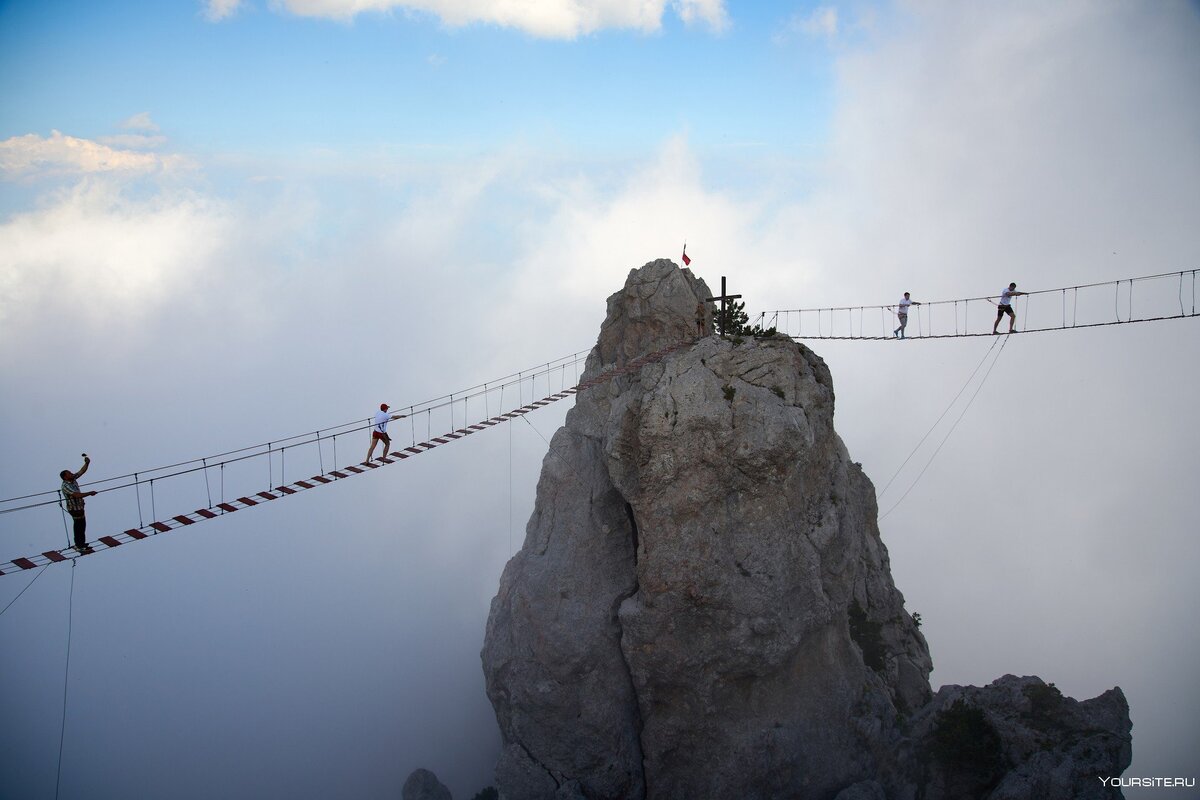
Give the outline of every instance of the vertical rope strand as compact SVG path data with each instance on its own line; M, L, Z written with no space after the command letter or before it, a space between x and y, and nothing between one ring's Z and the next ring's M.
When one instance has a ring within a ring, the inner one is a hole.
M209 479L209 475L207 471L207 466L206 459L202 459L202 463L204 467L204 473L206 485L206 494L208 503L208 507L212 508L211 489Z
M134 484L137 500L139 519L139 527L144 527L144 523L140 498L140 482L138 478L138 474L134 472Z
M58 504L62 518L67 547L71 547L73 543L72 536L66 521L66 514L61 498Z
M60 729L60 743L57 768L55 796L56 800L60 795L63 756L65 739L65 727L67 715L67 710L70 660L73 622L73 598L76 560L72 559L71 564L71 576L69 600L68 629L68 637L64 675L63 708Z

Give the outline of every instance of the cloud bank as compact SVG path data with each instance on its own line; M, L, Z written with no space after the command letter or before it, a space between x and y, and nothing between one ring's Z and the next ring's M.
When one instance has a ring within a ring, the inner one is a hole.
M164 140L160 137L125 135L108 139L109 144L98 141L68 136L56 130L47 138L34 133L16 136L0 142L0 178L7 179L47 176L77 176L89 174L118 172L132 174L141 174L179 170L189 166L191 162L179 155L160 155L132 150L131 146L143 148L160 146Z
M686 25L701 25L719 33L730 24L723 0L573 0L549 0L533 3L502 3L480 0L274 0L275 7L299 16L349 20L363 13L392 11L431 14L450 27L484 24L515 29L538 38L571 39L608 29L631 30L646 34L658 33L668 7ZM237 4L231 0L214 0L210 5L209 19L224 19Z

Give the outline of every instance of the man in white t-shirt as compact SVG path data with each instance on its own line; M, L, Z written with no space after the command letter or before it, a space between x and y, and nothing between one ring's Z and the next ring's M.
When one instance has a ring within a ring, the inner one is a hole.
M1012 297L1027 295L1027 293L1015 290L1017 285L1014 281L1006 288L1002 292L997 303L998 311L996 319L993 326L993 334L998 334L998 325L1005 314L1009 314L1009 333L1015 332L1014 328L1015 322L1015 314L1012 304Z
M386 458L389 452L391 439L387 433L387 425L389 421L403 418L406 415L388 415L389 406L385 403L380 405L380 410L374 415L370 448L365 462L371 461L376 444L380 441L384 441L384 448L381 458Z
M910 305L921 305L921 303L910 300L910 292L905 292L902 299L899 303L897 309L897 314L900 324L898 328L894 330L893 336L901 339L905 338L905 331L908 319L908 313Z

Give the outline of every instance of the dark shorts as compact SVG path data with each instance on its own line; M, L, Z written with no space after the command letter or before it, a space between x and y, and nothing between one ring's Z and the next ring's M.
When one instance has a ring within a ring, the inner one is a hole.
M390 443L390 438L388 434L377 431L373 431L372 434L373 440L381 440L386 443Z
M998 305L998 309L997 320L1001 319L1004 314L1006 313L1011 317L1015 318L1015 314L1011 306L1002 304Z

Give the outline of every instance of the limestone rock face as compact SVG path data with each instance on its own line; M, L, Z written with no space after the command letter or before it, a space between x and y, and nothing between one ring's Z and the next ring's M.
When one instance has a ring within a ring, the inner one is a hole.
M822 795L884 769L874 751L884 745L899 711L920 707L930 698L928 650L890 578L886 551L879 539L873 488L833 430L833 390L828 368L813 352L786 339L734 343L711 336L656 363L582 393L546 457L524 546L508 565L492 608L482 660L506 745L496 776L504 797L548 798L575 782L589 798ZM624 290L609 299L607 317L583 379L647 353L697 337L696 305L710 294L704 283L666 260L632 271ZM858 610L861 642L856 642L849 619Z
M631 372L584 390L549 445L523 547L507 565L492 605L481 659L505 745L495 775L501 796L513 800L652 798L914 798L927 776L924 741L912 734L910 719L931 722L930 652L891 578L887 550L880 539L874 488L833 429L834 394L829 369L813 351L784 337L739 341L699 335L697 307L711 292L690 272L662 259L631 271L623 290L609 298L607 318L585 368L584 381L673 345L686 345Z

